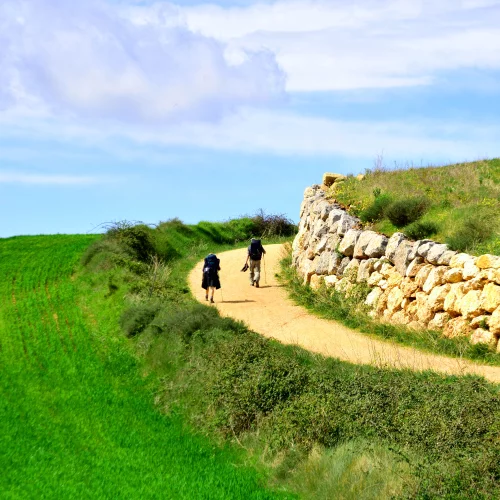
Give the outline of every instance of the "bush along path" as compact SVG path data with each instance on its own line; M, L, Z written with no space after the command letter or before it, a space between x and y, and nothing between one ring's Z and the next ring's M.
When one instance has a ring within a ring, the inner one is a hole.
M216 296L216 307L223 316L228 316L245 322L253 331L286 344L298 345L312 352L358 364L367 364L381 367L407 369L418 371L432 370L440 373L457 375L476 374L496 383L500 383L500 367L480 365L464 359L436 355L370 337L348 328L337 322L319 318L309 313L303 308L294 304L288 297L288 293L276 278L280 261L286 255L285 246L279 244L265 246L267 252L265 261L267 278L258 289L249 285L248 274L240 271L246 257L246 249L233 250L219 255L222 271L220 272L222 287ZM189 281L192 292L198 300L204 302L204 290L200 288L203 263L199 263L190 274Z

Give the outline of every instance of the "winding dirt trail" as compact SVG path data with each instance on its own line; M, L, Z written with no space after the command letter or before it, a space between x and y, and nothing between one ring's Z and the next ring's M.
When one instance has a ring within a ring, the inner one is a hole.
M267 279L267 284L262 271L261 285L258 289L250 286L248 273L239 272L246 259L246 249L233 250L217 255L221 260L221 269L220 273L222 289L216 292L215 298L216 306L223 316L229 316L244 322L255 332L286 344L295 344L313 352L359 364L368 364L381 367L408 368L416 371L431 370L442 373L459 375L470 374L478 374L495 383L500 383L500 367L477 365L470 361L425 353L412 348L404 347L388 342L371 338L336 322L319 318L311 314L305 309L296 305L289 299L286 291L277 281L274 275L278 270L283 251L282 245L267 245L265 262ZM189 275L189 284L193 295L201 302L205 303L204 291L201 287L202 265L201 261Z

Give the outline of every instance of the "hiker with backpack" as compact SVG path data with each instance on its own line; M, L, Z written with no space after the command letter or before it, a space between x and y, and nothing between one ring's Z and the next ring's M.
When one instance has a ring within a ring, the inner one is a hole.
M211 293L210 302L214 304L214 294L216 289L220 289L221 287L218 271L220 270L220 259L217 258L215 254L210 254L204 259L203 274L202 283L202 287L206 292L205 296L205 300L209 301L209 290Z
M251 242L248 248L248 253L246 263L246 266L250 261L250 282L251 286L259 287L260 276L261 268L260 269L262 256L266 253L261 243L261 240L252 238Z

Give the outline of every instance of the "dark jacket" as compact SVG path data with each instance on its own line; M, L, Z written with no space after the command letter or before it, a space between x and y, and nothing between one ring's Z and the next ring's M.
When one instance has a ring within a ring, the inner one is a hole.
M214 287L219 290L221 287L220 279L218 273L220 269L220 260L215 255L211 254L204 259L203 273L202 284L202 288L206 290L209 287ZM215 261L215 265L210 266L208 261Z

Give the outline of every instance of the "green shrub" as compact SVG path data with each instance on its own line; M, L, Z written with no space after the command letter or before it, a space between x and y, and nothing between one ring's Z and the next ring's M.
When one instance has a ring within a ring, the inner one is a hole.
M385 194L379 194L375 199L371 205L361 212L359 216L362 222L374 222L383 218L385 209L392 203L392 199L389 195Z
M385 211L385 215L396 228L401 228L419 219L425 212L429 206L428 199L419 197L420 198L412 198L402 199L394 202L387 207Z
M419 240L427 238L438 233L439 227L437 224L430 221L427 222L417 221L410 224L404 228L404 234L410 238L410 239Z
M160 308L159 304L155 302L148 302L134 305L125 310L124 311L120 319L120 325L125 334L129 337L133 337L143 332L150 324L154 319Z
M133 225L132 223L126 222L119 222L121 223L116 223L108 229L107 234L108 237L121 243L130 249L137 260L141 262L148 262L151 256L155 254L155 251L152 234L152 229L144 224Z
M291 236L295 234L297 230L297 226L283 214L266 214L261 208L251 219L254 225L253 230L253 236L267 238L276 236L281 237Z
M451 249L462 252L466 251L470 251L474 249L474 247L490 239L494 230L494 226L488 216L480 212L476 212L468 215L463 219L459 226L450 236L446 238L446 242Z

